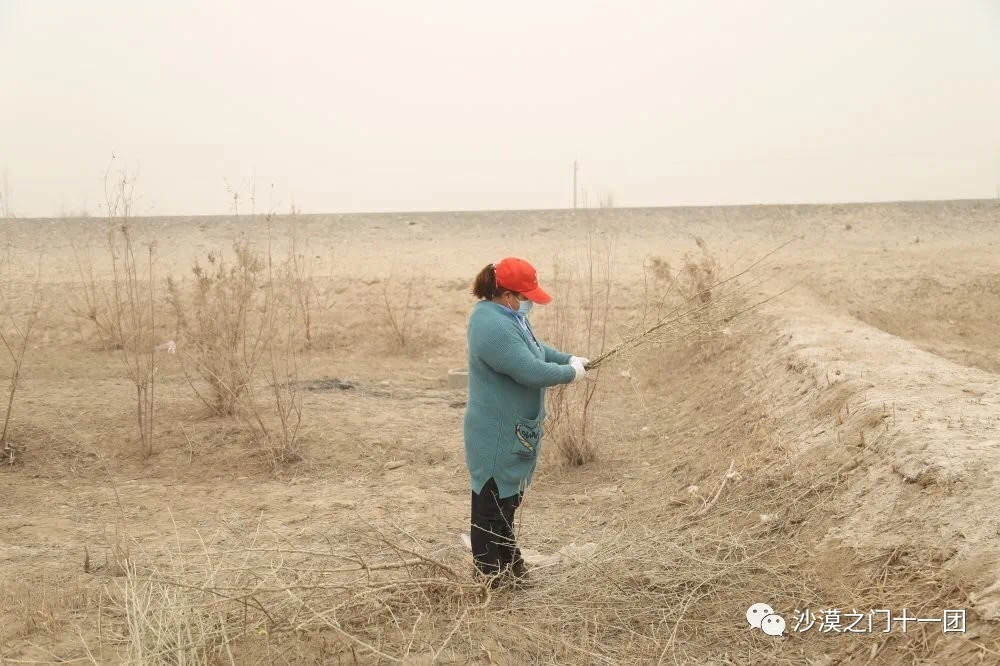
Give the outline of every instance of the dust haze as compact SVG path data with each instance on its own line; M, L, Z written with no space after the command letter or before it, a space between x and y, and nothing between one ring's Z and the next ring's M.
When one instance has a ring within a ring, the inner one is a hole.
M241 3L0 2L0 647L0 663L182 664L984 664L1000 655L1000 531L995 506L1000 487L1000 137L998 7L991 2L527 3ZM507 255L528 259L553 300L529 315L541 341L599 362L580 382L548 389L538 467L515 524L531 585L494 589L473 575L468 471L462 441L468 394L466 333L476 272Z
M995 2L851 2L675 3L517 2L494 8L481 3L246 2L94 3L3 1L0 10L0 128L0 166L7 171L13 209L21 217L102 212L103 174L112 154L142 178L140 213L158 215L231 213L227 188L255 178L264 205L307 213L562 208L572 204L572 161L580 162L579 184L593 205L608 190L622 207L994 198L1000 177L1000 78L1000 10Z

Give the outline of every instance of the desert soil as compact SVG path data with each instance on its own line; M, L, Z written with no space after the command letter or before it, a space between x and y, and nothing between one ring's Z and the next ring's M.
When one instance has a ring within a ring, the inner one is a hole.
M752 272L760 281L745 294L752 302L779 295L736 319L712 354L682 344L646 350L602 372L599 408L595 410L597 460L582 466L563 465L549 446L520 517L523 546L548 555L568 544L602 543L641 528L651 534L692 514L733 464L738 473L707 513L731 521L734 534L784 515L798 495L776 492L770 512L765 477L803 478L820 469L832 480L812 495L808 521L770 535L820 598L770 599L768 589L743 589L717 601L728 612L703 620L731 629L731 640L635 652L635 660L715 663L1000 663L1000 516L1000 201L847 205L304 216L263 221L239 216L135 219L137 240L157 242L157 276L189 277L193 260L228 251L239 236L283 252L293 236L319 287L312 350L301 350L300 379L305 382L302 460L271 467L229 420L207 414L172 356L166 358L159 380L154 455L143 459L136 444L133 395L116 352L102 350L88 320L74 314L82 300L78 257L88 251L101 276L109 270L102 249L104 220L0 220L6 314L22 318L30 285L40 278L42 311L16 396L12 432L17 455L0 469L0 663L122 659L124 653L99 628L101 590L119 580L111 545L126 537L135 558L154 559L172 548L178 534L268 531L304 548L371 525L464 572L471 564L460 537L468 528L469 492L462 447L463 389L448 388L447 371L464 365L470 280L483 265L512 254L536 264L543 286L592 247L611 248L614 270L609 345L636 319L649 292L651 257L681 268L703 242L726 276L781 246ZM911 612L940 615L942 603L969 610L966 633L943 635L939 626L859 642L850 636L771 638L750 632L742 615L751 602L768 601L788 619L802 604L834 608L858 597L871 577L881 577L885 602L909 600ZM614 663L628 658L568 652L553 635L508 653L501 641L454 640L437 658L444 663ZM327 652L304 642L268 660L281 664L373 658L340 645ZM399 346L386 319L386 294L407 328L408 340ZM544 307L531 316L542 338L555 325ZM567 352L594 354L581 338ZM766 433L748 436L750 422L766 425ZM173 337L166 314L160 338ZM534 585L548 585L543 570Z

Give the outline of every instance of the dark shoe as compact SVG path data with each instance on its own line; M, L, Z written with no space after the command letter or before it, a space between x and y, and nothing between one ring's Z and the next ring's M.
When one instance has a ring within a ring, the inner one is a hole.
M529 577L529 570L524 560L519 557L513 564L511 568L511 573L516 580L523 583L528 581Z
M505 570L497 575L490 578L487 584L493 590L502 590L511 589L515 587L517 583L509 570Z
M492 589L497 589L503 586L506 579L509 578L509 570L502 570L498 572L485 572L474 565L473 572L473 578L475 582L486 585Z
M524 587L530 585L529 574L529 569L522 557L518 556L511 564L497 572L485 572L478 567L474 565L474 579L478 582L488 585L492 589L498 589L510 587Z

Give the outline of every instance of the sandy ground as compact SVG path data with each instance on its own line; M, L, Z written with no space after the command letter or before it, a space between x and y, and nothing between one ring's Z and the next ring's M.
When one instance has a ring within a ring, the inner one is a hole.
M193 259L227 248L241 235L282 252L294 238L320 285L314 349L304 353L302 381L338 379L355 383L350 390L327 385L305 392L305 460L274 471L264 466L228 424L205 414L176 366L165 367L161 380L156 453L147 461L136 453L129 390L116 354L100 350L87 322L73 315L81 283L77 259L89 247L101 269L102 220L19 220L2 222L7 311L17 315L38 267L44 296L40 331L30 350L16 404L14 439L23 446L16 463L0 469L0 662L81 658L95 643L95 614L110 540L122 524L146 553L169 547L179 530L247 530L262 522L288 539L306 544L369 523L405 536L436 557L462 563L469 499L461 440L464 390L447 388L447 370L463 366L469 281L483 265L507 255L523 256L537 265L543 284L591 245L613 243L613 339L641 308L649 286L643 268L654 255L678 266L701 238L728 274L789 241L754 273L766 279L749 294L757 300L783 293L745 316L718 353L698 356L685 347L649 351L601 375L599 463L566 469L547 451L523 511L522 542L543 554L571 543L600 542L625 529L657 530L660 517L683 510L689 486L713 487L733 460L743 479L727 490L718 506L728 516L765 513L767 465L791 478L826 465L836 477L803 525L773 536L799 554L794 566L828 583L826 598L775 600L788 613L799 604L834 606L859 584L849 570L880 573L916 595L927 583L948 593L916 611L940 613L944 600L969 611L967 633L942 636L929 630L910 640L896 635L862 643L840 635L817 641L748 639L743 613L754 590L731 599L733 641L674 659L714 663L997 663L1000 604L1000 522L996 510L1000 452L1000 202L984 201L863 205L307 216L265 223L245 218L164 218L136 220L137 237L157 244L157 275L187 276ZM600 661L571 654L560 658L543 643L504 662L502 645L475 653L455 646L441 661L491 663ZM384 292L407 314L413 338L399 350L384 319ZM332 658L304 644L277 661L319 663ZM748 437L741 423L767 423L767 437ZM554 325L543 308L533 317L542 336ZM119 657L104 644L98 662Z

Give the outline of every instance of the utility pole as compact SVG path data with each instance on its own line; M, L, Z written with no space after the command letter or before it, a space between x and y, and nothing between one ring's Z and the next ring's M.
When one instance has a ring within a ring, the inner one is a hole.
M576 160L574 160L573 165L573 208L576 209L577 207L577 175L578 165Z
M0 218L12 218L12 216L9 189L7 169L5 165L2 172L2 181L0 181Z
M1000 200L1000 146L998 146L996 152L996 196L997 200Z

